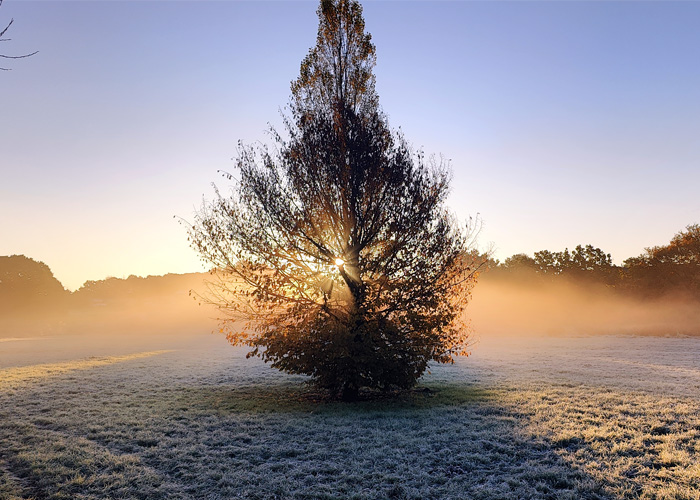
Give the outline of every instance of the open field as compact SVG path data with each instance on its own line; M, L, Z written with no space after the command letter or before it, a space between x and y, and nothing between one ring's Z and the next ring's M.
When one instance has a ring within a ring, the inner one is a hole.
M6 339L0 345L0 499L139 498L281 498L433 499L586 498L700 499L700 338L616 337L544 338L484 338L470 357L452 366L435 366L416 390L391 401L367 401L356 404L323 402L299 377L282 375L230 346L219 336L203 334L171 339L163 335L110 340L82 337Z

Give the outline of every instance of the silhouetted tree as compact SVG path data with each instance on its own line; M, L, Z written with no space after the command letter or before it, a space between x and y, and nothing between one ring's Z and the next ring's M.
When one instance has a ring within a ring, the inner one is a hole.
M0 256L0 335L20 336L61 331L65 311L70 301L70 294L55 277L47 265L22 255Z
M542 250L534 253L534 261L537 271L544 274L557 275L563 271L563 264L562 262L563 252L552 252L548 250Z
M618 281L619 275L619 268L613 265L611 255L598 248L591 245L577 245L573 251L568 254L568 260L565 264L565 273L570 276L576 279L583 279L589 281L603 282L612 285Z
M0 32L0 42L5 42L11 40L8 38L3 38L6 34L10 27L13 23L15 19L11 19ZM15 56L6 55L0 53L0 58L7 59L19 59L29 57L37 53L39 51L35 51L35 52L27 54ZM0 70L5 70L6 72L10 68L1 67L0 66ZM0 0L0 8L2 5L3 0Z
M62 304L69 294L55 277L50 269L46 264L34 260L23 255L14 255L10 256L0 256L0 315L27 309L42 309Z
M507 258L505 260L501 265L503 267L509 270L526 270L524 269L532 270L536 269L537 265L536 260L526 254L520 253Z
M412 152L401 135L391 131L379 106L374 84L375 49L364 29L361 6L354 0L323 0L318 10L319 24L317 43L302 62L300 77L292 83L291 115L285 118L286 138L273 131L276 148L240 146L233 194L204 205L189 233L194 247L217 271L209 299L230 315L223 325L232 344L251 346L251 352L285 372L311 375L318 384L347 399L356 398L359 388L409 388L423 374L429 362L452 362L454 356L468 353L468 334L462 322L463 310L475 279L475 263L470 252L471 228L458 226L445 207L449 181L447 165Z
M578 244L575 249L571 252L568 267L585 272L595 272L612 266L612 262L611 255L598 248L588 245L584 247Z
M578 245L571 251L567 248L561 252L553 252L546 250L535 252L532 266L540 273L552 276L564 276L574 279L583 279L587 281L601 281L612 285L618 277L617 269L612 263L611 255L598 248L591 245Z
M700 225L694 224L688 226L673 237L668 245L647 248L643 254L637 257L627 259L624 263L626 270L626 285L647 295L671 292L682 292L700 297Z

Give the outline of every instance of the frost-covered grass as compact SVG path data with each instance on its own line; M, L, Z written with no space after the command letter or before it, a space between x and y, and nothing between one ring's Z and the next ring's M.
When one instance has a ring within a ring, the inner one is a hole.
M304 378L280 374L212 335L173 343L163 338L129 354L128 346L100 347L91 358L89 342L78 342L81 359L68 359L52 341L3 342L0 372L0 498L198 498L293 498L424 499L597 498L700 499L700 339L615 337L571 338L485 339L471 357L451 366L434 367L415 391L390 399L351 404L327 402L304 383ZM35 345L34 363L28 361L31 345Z

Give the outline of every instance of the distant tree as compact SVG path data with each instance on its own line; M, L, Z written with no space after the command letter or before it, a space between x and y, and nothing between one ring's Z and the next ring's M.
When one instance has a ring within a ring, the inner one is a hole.
M6 34L10 27L13 23L15 19L11 19L0 32L0 42L6 42L11 40L8 38L3 38ZM0 58L5 59L19 59L29 57L39 52L37 51L31 53L22 55L13 56L7 55L0 53ZM8 71L11 68L0 67L0 70ZM2 5L3 0L0 0L0 8Z
M375 48L365 31L361 5L353 0L323 0L318 10L319 26L316 45L303 60L299 78L292 83L291 115L285 118L286 139L273 130L274 148L240 146L233 192L229 198L221 195L202 208L189 232L194 248L215 268L216 276L209 299L229 315L223 326L231 344L251 346L251 352L285 372L311 375L319 385L346 399L354 399L362 387L383 389L412 387L430 362L452 363L454 356L468 354L468 333L461 319L480 263L474 261L469 225L460 228L444 206L450 182L446 164L413 153L401 135L391 131L379 106L374 84Z
M564 268L564 261L568 260L568 249L564 252L552 252L548 250L542 250L534 253L534 261L537 271L544 274L555 275L561 274Z
M610 268L612 264L611 254L605 252L599 248L588 245L584 247L578 244L575 249L571 252L567 267L584 272L599 272L604 269Z
M535 252L533 261L535 269L539 272L547 275L566 276L575 279L582 279L596 281L602 281L612 284L617 276L616 268L612 263L611 255L591 245L578 245L571 252L567 247L561 252L553 252L546 250Z
M588 245L584 246L578 244L575 249L570 253L568 261L565 265L565 273L576 279L584 279L588 281L604 282L610 285L616 284L620 276L619 269L612 262L611 254L605 252L599 248Z
M503 262L499 262L496 266L489 266L489 279L493 278L498 279L515 279L529 281L534 278L538 278L538 274L539 268L534 258L524 253L519 253L506 258Z
M523 253L519 253L507 258L502 262L492 259L487 255L481 257L485 263L483 268L486 273L485 279L489 281L497 280L498 281L507 281L512 280L521 281L527 283L534 279L540 281L542 277L538 273L537 266L533 258Z
M683 265L700 266L700 225L696 224L692 224L687 226L685 230L678 233L673 237L668 245L664 246L659 246L646 249L646 255L649 259L664 263Z
M500 266L501 270L511 274L515 272L529 274L534 274L551 279L559 279L564 278L575 281L603 283L607 285L616 285L621 277L620 268L613 265L611 255L598 248L591 245L577 245L572 251L566 248L562 251L556 252L548 250L542 250L534 253L534 258L524 254L517 254L509 258Z
M45 263L36 261L23 255L0 256L0 315L30 308L43 308L59 304L69 295L62 285L54 276L51 270Z
M533 270L537 268L537 264L535 260L531 257L525 254L521 253L520 254L516 254L510 257L506 258L502 265L505 268L511 270L516 270L529 269Z
M688 226L673 237L668 245L646 248L644 253L637 257L628 259L623 263L626 270L626 283L628 287L638 290L646 294L658 294L672 291L688 293L700 297L700 225L694 224Z

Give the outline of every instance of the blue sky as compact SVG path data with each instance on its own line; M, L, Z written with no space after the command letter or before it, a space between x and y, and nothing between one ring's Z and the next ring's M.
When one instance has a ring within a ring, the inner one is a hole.
M652 245L663 244L687 225L700 221L700 2L524 1L364 1L365 24L377 47L377 90L392 127L399 128L416 148L451 159L454 180L450 205L460 220L479 214L485 223L479 241L483 249L493 245L496 257L592 243L610 253L618 263ZM12 71L0 72L0 255L24 254L47 263L65 286L74 289L89 279L203 270L174 215L189 219L204 197L212 197L211 182L227 186L216 170L232 170L237 142L267 141L267 123L277 124L304 55L316 40L316 3L311 1L123 1L5 0L0 10L0 22L16 19L0 49L8 55L40 50L33 58L4 62Z

